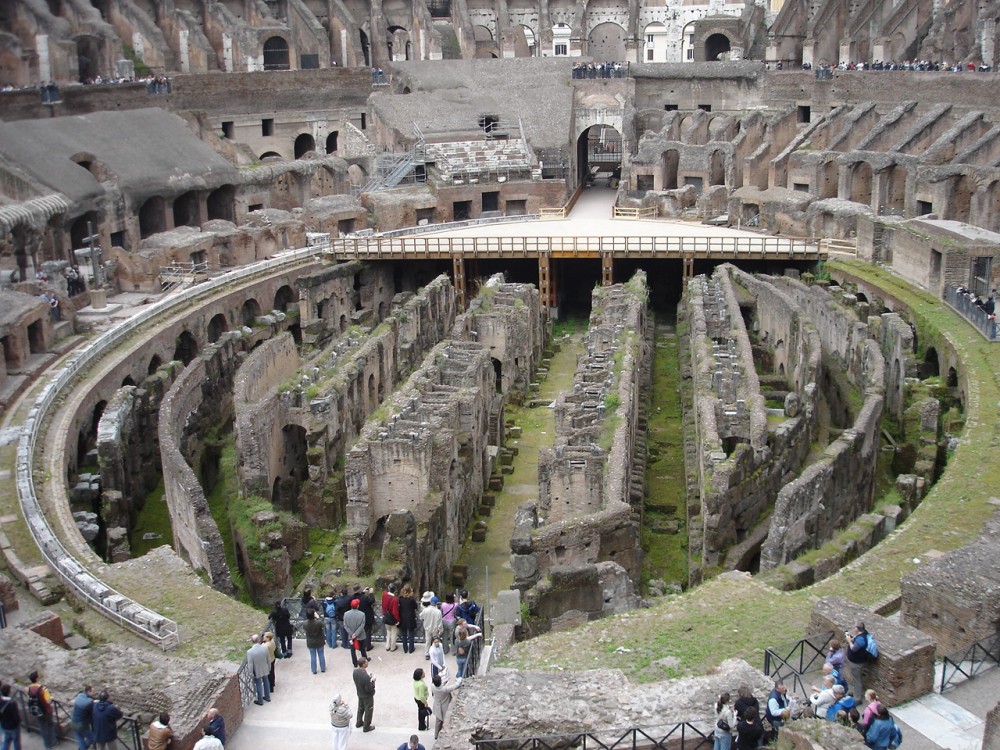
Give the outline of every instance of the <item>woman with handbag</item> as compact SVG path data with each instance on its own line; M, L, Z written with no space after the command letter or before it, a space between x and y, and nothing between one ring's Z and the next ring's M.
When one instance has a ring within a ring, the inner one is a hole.
M732 729L735 723L735 715L729 703L730 695L727 691L720 695L715 707L716 724L714 732L714 741L713 750L730 750L732 743Z
M413 692L418 714L418 730L425 731L428 729L427 719L431 713L429 705L429 689L427 684L424 680L425 673L423 669L417 668L413 674Z

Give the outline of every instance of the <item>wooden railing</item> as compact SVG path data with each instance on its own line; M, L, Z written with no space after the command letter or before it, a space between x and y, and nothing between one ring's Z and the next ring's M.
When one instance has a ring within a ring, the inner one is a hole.
M631 207L614 205L613 210L613 218L637 220L644 219L656 218L658 214L658 206Z

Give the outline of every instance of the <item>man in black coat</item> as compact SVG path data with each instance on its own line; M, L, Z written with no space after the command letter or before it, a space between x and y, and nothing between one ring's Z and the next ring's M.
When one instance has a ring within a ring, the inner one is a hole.
M356 720L356 727L363 728L364 733L376 729L372 724L374 706L375 684L375 677L367 672L368 659L362 656L358 661L358 665L353 672L353 677L358 697L358 706Z

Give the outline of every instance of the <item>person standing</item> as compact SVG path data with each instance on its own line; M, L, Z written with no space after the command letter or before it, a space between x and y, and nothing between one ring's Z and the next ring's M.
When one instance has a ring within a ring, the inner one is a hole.
M86 684L74 699L71 717L71 727L77 740L79 750L88 750L93 743L93 687Z
M770 723L775 730L781 729L785 721L789 719L791 715L791 707L790 702L787 696L787 688L782 681L776 681L772 690L769 695L765 710L765 717Z
M398 635L399 609L399 603L396 593L396 583L390 583L387 590L383 593L381 603L383 623L386 630L386 651L394 651L398 648L396 643Z
M262 643L259 635L253 634L251 638L252 645L247 652L247 662L253 679L256 698L254 703L262 706L264 701L270 702L270 690L268 678L270 666L268 648Z
M458 679L453 683L445 683L440 674L432 678L431 694L432 698L432 709L435 720L434 738L437 738L443 726L444 720L452 699L452 694L456 689L460 687L462 680Z
M440 638L435 638L429 652L432 670L432 678L446 671L445 654Z
M763 736L763 725L759 717L758 711L752 707L748 707L744 711L738 721L736 727L737 736L736 741L736 750L754 750L760 746Z
M427 591L422 598L422 609L420 613L420 617L423 627L425 642L425 661L430 659L429 651L434 639L443 636L443 621L437 598L433 592Z
M715 705L716 724L713 734L714 741L713 750L730 750L732 743L732 731L736 724L734 711L730 705L730 696L729 692L724 692L719 697Z
M353 670L353 678L359 700L356 719L356 727L363 728L363 732L369 732L375 729L371 722L373 718L375 687L375 676L367 672L368 659L362 656L358 661L358 667Z
M266 631L263 636L263 642L268 651L269 666L268 681L270 692L275 692L275 666L277 655L277 646L272 632Z
M359 649L362 657L367 658L367 635L365 629L366 619L364 614L360 609L360 600L356 598L350 601L350 609L344 616L344 628L347 633L351 652L353 666L358 667L358 653Z
M344 702L340 693L336 693L332 698L329 708L329 714L333 738L333 750L346 750L351 730L350 726L351 708Z
M160 714L158 718L151 723L148 732L147 750L167 750L172 746L173 734L172 729L169 725L170 721L170 715L164 712Z
M0 688L0 729L2 729L3 739L2 750L21 750L20 720L20 714L17 703L11 696L11 685L3 684Z
M455 602L454 594L448 593L440 607L442 615L442 622L444 634L442 639L442 643L444 654L449 654L451 645L454 641L454 637L457 621L457 614L458 606Z
M93 708L94 743L97 750L116 750L117 742L117 721L123 717L123 712L114 704L110 700L109 692L105 690L101 692L98 699Z
M208 712L206 716L206 723L205 727L213 737L217 738L223 746L226 740L226 732L225 721L218 709L213 707Z
M408 584L403 586L398 602L399 626L400 635L402 640L404 653L411 653L415 652L414 641L417 619L417 605L412 588Z
M309 651L311 670L313 674L317 674L317 661L320 669L324 674L326 670L325 649L325 630L323 621L319 619L314 609L310 608L306 610L307 617L304 627L306 638L306 645Z
M336 611L336 598L335 593L332 589L322 602L324 615L324 621L327 647L334 649L337 645L338 625Z
M30 714L38 719L39 727L45 748L50 749L56 747L58 742L54 720L54 711L52 703L52 697L47 687L40 683L40 674L34 670L29 676L30 683L28 689L28 710Z
M372 649L372 635L375 625L375 599L372 587L365 587L359 598L360 603L359 608L365 617L365 627L366 649L369 653Z
M850 678L850 686L854 696L864 696L863 677L862 673L864 666L869 660L867 651L868 641L868 635L864 622L859 622L853 629L853 631L845 633L848 642L847 657L847 666Z
M425 674L423 669L417 668L413 674L413 693L415 702L417 707L418 725L418 730L425 731L428 729L427 722L427 717L431 712L429 706L429 692L428 687L424 679Z
M292 655L294 628L291 623L290 613L280 600L274 602L274 608L270 614L270 618L273 622L274 631L279 641L280 646L285 658L290 658Z

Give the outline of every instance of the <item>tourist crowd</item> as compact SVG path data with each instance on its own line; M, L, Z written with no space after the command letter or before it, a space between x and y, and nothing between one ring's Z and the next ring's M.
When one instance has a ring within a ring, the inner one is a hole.
M935 62L927 60L909 60L901 62L877 60L873 62L842 62L835 66L824 64L815 67L809 63L802 63L802 70L814 70L818 79L832 78L837 71L845 72L894 71L927 72L950 72L954 73L971 72L992 72L992 67L988 65L971 63L964 64L960 63L952 64L945 62ZM775 69L782 70L784 65L780 62L775 64Z
M801 700L789 695L784 682L776 681L766 701L762 717L760 705L747 686L741 686L734 702L728 692L721 694L714 705L716 725L714 731L714 750L731 750L735 738L735 750L752 750L775 738L786 723L804 717L814 717L828 720L858 730L871 750L888 750L898 747L902 741L902 733L875 691L862 689L862 668L877 658L877 644L863 623L858 623L852 631L845 632L845 641L835 638L830 641L819 685L812 686L809 697ZM864 705L854 696L863 696Z
M574 64L572 71L572 77L575 79L600 79L623 78L628 77L630 72L630 63L615 62L593 63L585 63L579 62Z

